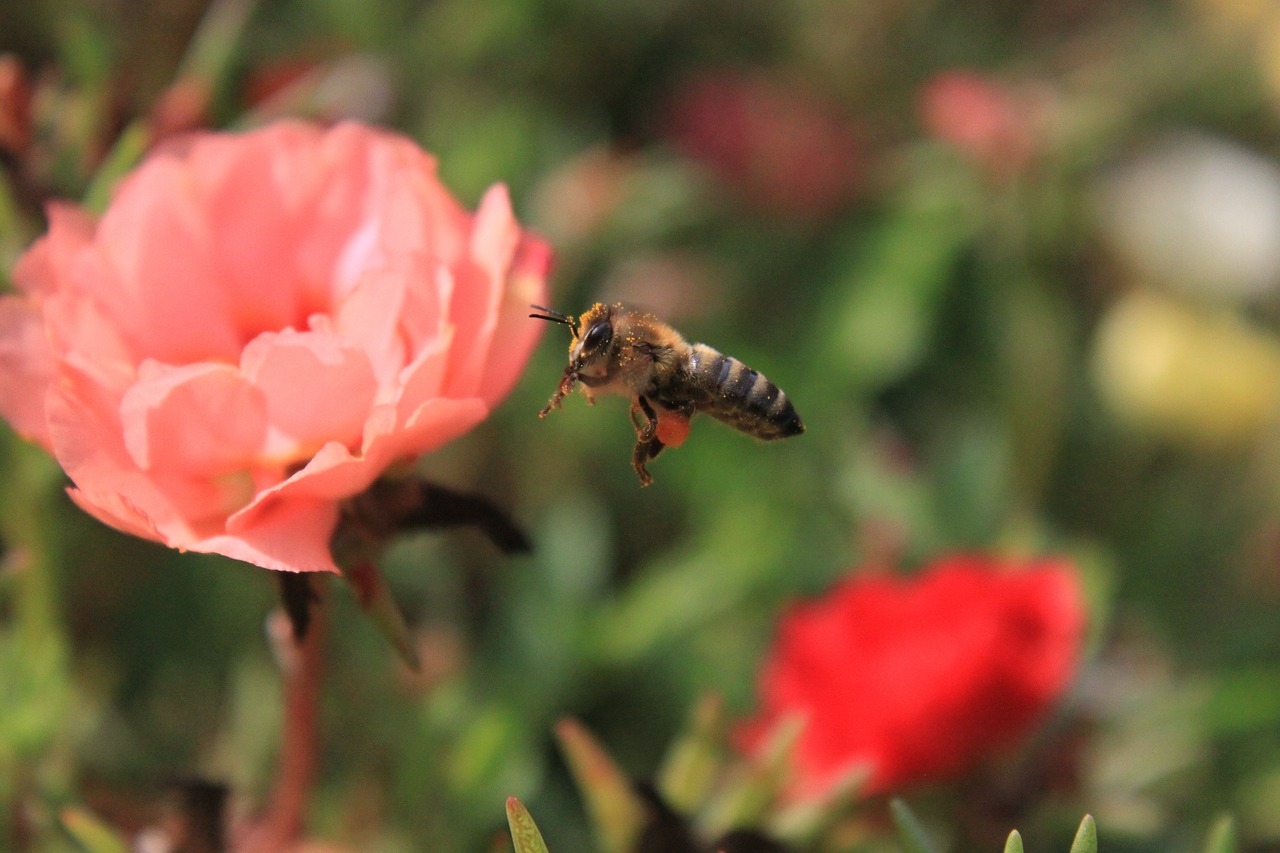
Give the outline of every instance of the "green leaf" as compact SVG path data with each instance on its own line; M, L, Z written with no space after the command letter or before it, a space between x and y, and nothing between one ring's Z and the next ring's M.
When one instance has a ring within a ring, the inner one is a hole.
M840 242L843 255L833 260L833 300L823 312L822 326L814 337L826 350L817 362L828 366L823 381L832 381L828 372L864 388L876 389L897 380L915 367L927 352L943 305L951 272L965 248L972 242L979 224L970 181L943 173L934 162L920 161L920 174L931 173L893 198L885 219L869 228L859 224L857 233Z
M190 41L178 73L179 78L195 78L207 84L211 91L225 80L240 49L245 28L261 0L217 0L207 6L205 13Z
M896 798L891 801L890 806L891 815L900 835L906 853L939 853L938 849L929 838L919 820L903 800Z
M1089 815L1084 815L1074 840L1070 849L1070 853L1097 853L1097 834L1095 820Z
M421 663L416 649L412 643L406 621L402 612L392 596L378 569L372 561L361 561L349 566L344 566L343 575L354 591L361 607L372 619L375 625L383 634L406 665L416 672L420 671Z
M1280 718L1280 668L1268 665L1223 673L1214 683L1212 692L1208 697L1200 716L1209 731L1215 735L1238 736L1265 730L1272 730Z
M709 834L715 835L733 828L758 825L765 817L792 773L792 753L805 721L797 716L783 719L769 734L765 745L758 758L746 766L745 770L725 785L724 790L706 810L705 826Z
M601 850L605 853L625 853L630 850L641 828L644 817L643 808L634 793L629 779L588 731L575 720L565 718L555 728L556 737L568 761L571 772L589 810Z
M506 808L508 823L513 840L515 853L549 853L546 845L536 824L525 806L514 796L507 799Z
M698 702L686 727L669 751L658 774L659 787L669 804L677 811L687 813L696 811L710 794L720 762L723 732L725 723L724 703L720 695L708 694Z
M671 644L737 606L750 589L763 583L787 558L786 537L779 535L772 509L752 498L736 499L723 504L713 523L704 529L698 547L671 562L654 564L623 593L601 608L589 633L592 645L585 651L605 666L630 665L665 644ZM727 572L715 556L729 553L741 555L733 570Z
M1004 853L1024 853L1023 843L1019 832L1015 829L1010 832L1004 849Z
M1211 828L1205 846L1205 853L1237 853L1239 848L1234 818L1225 814L1218 817Z
M127 853L128 849L124 841L113 829L85 809L70 807L63 810L59 816L59 824L76 843L84 853Z
M814 846L845 817L849 814L850 809L858 800L869 776L869 768L864 765L852 769L840 777L822 796L797 802L784 807L770 820L776 835L796 842L801 846Z
M25 247L30 243L35 232L34 226L25 217L14 186L7 172L0 172L0 271L0 289L6 290L13 286L8 273Z
M116 183L139 162L151 141L149 128L144 120L138 119L124 129L94 175L86 191L83 204L88 210L96 214L105 211Z
M52 522L64 475L44 452L30 445L0 446L0 538L3 561L0 565L0 679L0 776L13 777L14 763L40 759L65 729L73 694L66 639L57 601L58 569L64 543L59 536L60 527Z

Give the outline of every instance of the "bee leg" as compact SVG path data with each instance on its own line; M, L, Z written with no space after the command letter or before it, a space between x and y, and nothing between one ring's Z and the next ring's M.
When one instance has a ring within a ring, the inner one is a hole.
M633 467L639 478L642 487L650 485L654 480L646 468L646 463L660 453L664 446L660 440L654 438L647 441L638 441L633 451Z
M646 400L642 405L643 397L637 396L632 399L629 413L638 439L642 438L645 431L654 419L643 410L648 405Z
M644 396L636 396L632 402L631 413L637 436L637 442L633 451L633 467L643 487L650 485L653 479L646 469L646 463L659 455L666 445L656 436L658 417ZM642 414L644 422L639 419Z
M539 418L544 418L554 409L559 409L563 398L573 391L578 379L577 373L571 366L566 369L559 385L547 404L539 413Z

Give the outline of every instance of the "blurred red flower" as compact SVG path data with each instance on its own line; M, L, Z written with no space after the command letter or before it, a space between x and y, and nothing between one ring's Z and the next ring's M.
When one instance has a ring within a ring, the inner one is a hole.
M863 172L863 151L854 126L839 104L801 85L774 78L722 72L693 79L679 91L668 113L668 132L685 155L708 165L721 179L759 207L781 215L825 215L833 212L854 197Z
M18 158L24 154L32 139L32 88L21 60L14 54L0 54L0 151Z
M284 121L247 134L194 133L160 149L122 182L100 221L68 203L51 205L49 232L21 257L12 276L21 293L0 298L0 416L53 453L75 485L70 494L81 507L112 527L183 550L218 553L276 570L337 570L328 548L343 500L365 490L390 464L433 450L474 427L513 386L536 341L539 324L527 322L528 303L543 301L551 250L516 223L504 186L490 188L474 215L463 209L436 177L434 160L406 138L352 122L328 129Z
M1064 690L1075 670L1086 619L1075 575L1069 565L1052 559L1025 564L985 557L946 557L910 579L863 573L849 578L820 600L795 607L781 621L778 637L759 675L762 709L740 730L742 746L754 753L779 721L799 716L805 723L794 752L797 796L820 796L846 774L862 766L869 772L868 793L879 793L958 775L998 748L1008 746L1029 732Z

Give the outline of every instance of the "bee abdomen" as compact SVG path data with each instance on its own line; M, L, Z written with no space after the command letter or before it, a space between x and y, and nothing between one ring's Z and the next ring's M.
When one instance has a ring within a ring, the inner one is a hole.
M736 359L721 353L709 346L700 343L691 345L687 366L692 384L700 391L698 408L739 430L765 440L779 439L803 433L804 427L788 396L765 376Z

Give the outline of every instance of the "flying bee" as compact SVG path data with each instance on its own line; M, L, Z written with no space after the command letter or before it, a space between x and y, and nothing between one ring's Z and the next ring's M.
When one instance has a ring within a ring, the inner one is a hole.
M764 375L702 343L688 343L680 333L654 315L621 303L596 304L577 318L538 305L530 306L543 313L528 316L568 326L572 334L568 364L558 387L539 415L545 418L581 382L590 402L594 403L593 393L622 395L631 397L631 416L637 437L632 463L643 487L653 482L645 466L668 446L677 447L686 439L692 414L702 411L740 431L768 441L800 434L805 429L788 396Z

